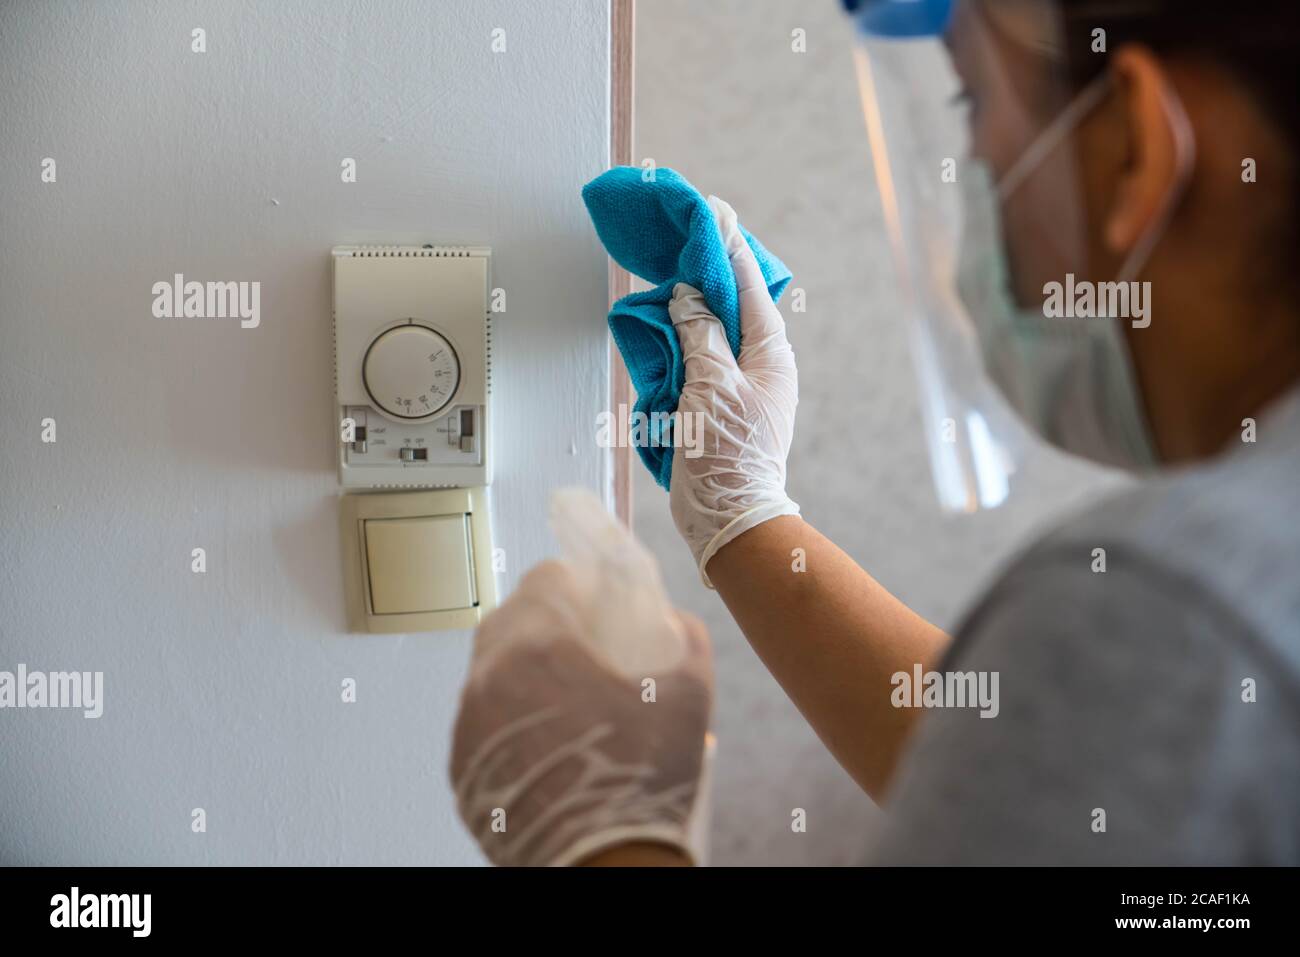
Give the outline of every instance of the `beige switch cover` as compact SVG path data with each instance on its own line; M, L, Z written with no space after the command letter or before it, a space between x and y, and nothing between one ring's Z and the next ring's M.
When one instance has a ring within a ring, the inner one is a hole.
M495 604L496 589L491 564L491 544L485 488L349 495L343 497L342 522L350 628L360 632L415 632L473 627Z
M372 608L376 614L388 614L441 611L471 607L474 603L473 584L467 514L415 518L366 520L364 526Z

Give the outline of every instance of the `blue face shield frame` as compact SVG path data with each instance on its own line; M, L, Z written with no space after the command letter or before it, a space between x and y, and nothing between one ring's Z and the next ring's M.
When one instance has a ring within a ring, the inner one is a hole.
M946 29L951 18L954 0L842 0L844 7L854 18L860 31L866 35L884 38L940 37Z

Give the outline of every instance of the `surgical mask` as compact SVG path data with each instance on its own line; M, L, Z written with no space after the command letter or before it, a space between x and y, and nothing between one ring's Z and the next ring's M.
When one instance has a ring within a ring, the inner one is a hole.
M1154 469L1158 461L1120 316L1106 315L1087 318L1049 318L1043 309L1021 309L1013 294L1001 223L1001 206L1107 92L1108 80L1104 77L1085 90L1067 110L1037 138L999 184L983 160L969 159L960 178L964 223L958 254L957 292L974 327L987 374L1017 413L1043 438L1059 448L1102 464L1138 471ZM1179 104L1166 99L1179 151L1179 178L1161 211L1129 256L1116 281L1127 284L1138 275L1162 233L1190 175L1194 155L1190 127Z

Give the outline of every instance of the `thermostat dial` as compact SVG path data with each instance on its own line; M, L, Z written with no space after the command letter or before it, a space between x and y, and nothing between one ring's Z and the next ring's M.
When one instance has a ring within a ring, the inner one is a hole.
M460 363L454 348L443 335L426 326L410 323L386 330L372 341L363 360L362 377L367 392L376 406L384 414L401 421L422 420L435 415L452 402L460 381Z

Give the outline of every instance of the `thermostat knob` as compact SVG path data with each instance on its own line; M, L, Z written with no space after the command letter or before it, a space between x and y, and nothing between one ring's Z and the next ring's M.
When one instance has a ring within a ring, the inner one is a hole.
M362 377L367 392L376 406L383 414L399 420L421 420L437 414L453 400L460 380L460 365L455 350L447 339L433 329L413 323L386 330L372 341L363 360Z

